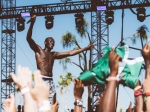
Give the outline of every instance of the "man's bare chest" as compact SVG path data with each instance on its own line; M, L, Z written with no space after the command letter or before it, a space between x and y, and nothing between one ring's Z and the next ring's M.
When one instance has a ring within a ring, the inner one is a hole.
M42 62L46 64L47 63L48 64L49 63L53 63L54 61L54 57L51 53L47 52L46 53L44 52L42 53L36 53L36 58L38 62Z

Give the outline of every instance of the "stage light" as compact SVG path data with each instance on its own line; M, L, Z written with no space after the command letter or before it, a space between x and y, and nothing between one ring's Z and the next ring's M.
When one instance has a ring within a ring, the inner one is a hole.
M84 17L83 19L84 15L82 14L75 14L75 18L76 16L75 21L76 27L82 27L84 24Z
M21 18L17 19L16 18L17 24L17 30L20 32L24 30L25 28L25 19Z
M54 21L53 23L54 17L52 16L46 16L45 19L46 19L45 22L45 26L47 29L51 29L53 27Z
M104 12L106 13L105 19L108 25L111 25L114 21L114 12L112 11L108 11Z
M137 19L141 22L143 22L145 20L146 16L145 10L146 12L145 8L137 8Z

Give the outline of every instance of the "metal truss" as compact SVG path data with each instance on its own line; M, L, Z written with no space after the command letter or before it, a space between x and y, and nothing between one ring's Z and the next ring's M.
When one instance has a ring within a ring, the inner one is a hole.
M88 0L86 1L71 2L63 3L48 4L36 5L30 6L10 7L3 7L1 10L0 19L15 18L16 18L20 17L20 13L23 12L30 12L34 7L34 11L35 15L39 16L50 15L67 14L71 13L84 12L90 12L95 10L92 8L92 4L93 4L91 1L95 2L97 0L92 0L90 1ZM141 7L146 7L150 6L150 0L98 0L101 1L106 5L108 6L107 9L110 10L125 9Z
M1 0L1 5L2 7L0 11L0 19L2 19L1 48L1 101L2 103L5 98L7 98L10 93L14 93L14 85L8 86L6 85L9 84L8 76L10 72L15 72L16 64L15 66L16 54L16 27L15 18L19 18L21 12L29 12L33 10L34 8L34 14L37 16L55 15L62 14L76 13L83 12L92 12L91 15L91 40L97 45L95 50L94 48L92 55L93 56L92 61L93 65L103 54L102 51L103 47L104 47L109 44L108 30L108 26L105 21L105 15L104 11L100 12L95 12L95 8L93 8L94 1L95 2L99 1L108 7L106 8L109 10L128 9L142 7L146 7L150 6L150 0L92 0L73 2L59 3L51 4L47 4L28 6L24 6L16 7L16 1L14 0ZM92 88L92 95L91 93L93 100L92 101L93 110L96 110L96 106L94 104L95 100L95 96L98 96L100 91L104 89L103 86L97 85L93 85ZM1 102L1 107L3 111L3 105ZM95 4L98 5L102 5L100 4Z
M91 36L92 44L93 42L96 46L94 50L93 48L92 55L92 64L95 64L103 55L102 49L107 46L109 45L109 38L108 25L105 20L105 11L98 11L96 12L91 12ZM92 93L91 91L92 105L91 103L92 107L92 110L95 111L97 106L96 107L95 101L96 103L97 98L101 93L102 92L104 91L105 87L105 85L97 84L91 86L91 89Z
M8 77L10 73L11 72L15 73L16 64L15 66L16 58L16 24L15 19L11 18L12 19L2 19L1 24L1 93L1 108L0 112L4 112L4 107L3 103L5 99L9 98L10 94L10 93L15 94L15 87L13 83L11 83L11 80L8 80ZM1 0L2 8L6 8L15 7L16 3L16 0Z
M30 12L33 8L34 10L34 14L37 16L51 15L66 14L72 13L85 12L90 12L91 10L91 2L89 1L81 1L79 2L71 2L65 3L49 4L38 5L28 6L17 7L9 8L4 8L2 9L2 13L0 15L0 19L5 18L16 18L20 17L20 13L23 12Z

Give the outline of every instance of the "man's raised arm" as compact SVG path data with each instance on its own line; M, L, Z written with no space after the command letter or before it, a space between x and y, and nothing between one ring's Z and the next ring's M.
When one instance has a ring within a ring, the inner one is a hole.
M26 39L29 44L30 48L34 51L37 51L38 47L37 49L37 45L32 38L32 31L33 27L36 17L34 14L31 18L31 22L27 33Z

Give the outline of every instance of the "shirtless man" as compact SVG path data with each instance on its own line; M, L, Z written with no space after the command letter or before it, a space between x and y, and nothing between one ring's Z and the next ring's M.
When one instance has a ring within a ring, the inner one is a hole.
M38 46L32 38L32 31L34 23L35 23L36 17L37 16L33 15L30 20L31 21L30 26L28 30L27 37L26 36L27 42L28 42L30 47L35 53L36 60L37 66L37 67L41 72L42 77L43 75L43 80L46 80L47 84L48 82L51 90L49 91L53 92L55 91L54 88L53 79L52 81L53 72L52 74L53 64L55 59L61 59L66 57L75 55L80 53L84 51L92 49L95 46L92 44L84 48L82 48L78 50L73 50L66 52L51 52L51 51L53 48L55 44L55 42L53 38L51 37L46 38L44 44L45 44L45 48L43 50L39 45Z

